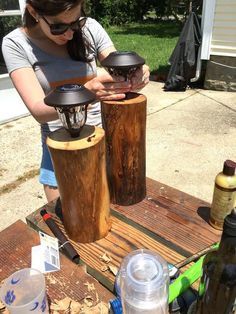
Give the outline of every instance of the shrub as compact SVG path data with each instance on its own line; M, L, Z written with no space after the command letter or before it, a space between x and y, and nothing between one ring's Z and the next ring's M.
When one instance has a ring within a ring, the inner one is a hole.
M145 15L150 8L150 4L153 0L135 0L137 1L131 0L87 0L86 9L87 13L99 21L105 26L112 25L121 25L125 23L138 22L142 21Z

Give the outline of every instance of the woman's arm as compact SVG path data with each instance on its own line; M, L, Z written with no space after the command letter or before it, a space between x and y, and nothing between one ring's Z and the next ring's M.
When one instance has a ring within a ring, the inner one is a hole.
M125 93L129 92L131 90L131 86L130 82L125 81L125 78L121 76L111 76L108 72L104 71L103 72L103 73L99 75L85 84L85 87L95 93L97 99L100 100L117 100L124 99L125 97ZM99 62L100 62L108 56L111 52L116 51L116 50L114 46L110 46L110 47L103 50L99 53L98 54L98 58Z
M40 123L45 123L54 120L59 119L55 109L50 107L45 104L43 100L45 96L45 94L32 68L26 67L24 68L20 68L15 70L11 72L10 76L15 87L23 101L26 106L34 118Z
M115 46L111 46L103 50L99 53L98 54L98 58L99 62L103 61L110 53L116 51Z
M125 81L125 78L121 76L118 77L109 75L108 73L100 75L85 84L85 86L96 94L97 99L102 100L116 100L123 99L127 96L125 94L130 91L140 89L148 83L149 79L149 69L145 64L141 69L137 70L128 81ZM93 33L92 40L94 47L94 51L96 52L97 58L100 62L106 58L110 53L116 50L110 38L107 33L99 23L93 19L89 19L87 25L90 30L89 34Z

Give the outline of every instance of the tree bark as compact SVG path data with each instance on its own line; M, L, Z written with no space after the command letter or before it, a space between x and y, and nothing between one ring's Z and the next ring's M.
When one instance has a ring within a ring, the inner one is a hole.
M128 93L124 100L116 101L102 101L102 116L103 126L105 130L106 138L107 173L111 200L112 203L122 205L129 205L137 203L143 200L146 195L146 149L145 145L146 139L146 97L143 95L135 93Z
M63 128L51 133L47 139L47 144L49 148L53 163L61 199L63 219L63 223L69 238L77 242L86 243L95 241L106 236L111 227L111 223L109 209L110 203L108 186L106 173L105 150L105 137L103 129L92 126L85 125L81 131L80 136L76 138L72 138L67 131Z

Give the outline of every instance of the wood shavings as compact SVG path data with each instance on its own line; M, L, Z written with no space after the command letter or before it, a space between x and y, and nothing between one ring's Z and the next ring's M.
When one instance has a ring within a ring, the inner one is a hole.
M81 309L79 313L82 314L107 314L109 313L109 309L107 304L103 302L98 303L96 306L89 308L86 307L86 306Z
M47 273L46 278L49 282L51 284L56 284L62 287L62 288L65 287L66 284L63 282L61 282L61 280L57 278L53 275L52 274L48 274Z
M55 303L51 303L50 306L50 310L52 311L56 311L60 310L60 306L59 305ZM55 312L54 314L56 314Z
M87 286L88 292L94 291L95 289L94 283L91 283L87 282L83 284L86 286Z
M116 276L118 272L118 268L115 266L108 265L109 271L115 276Z
M0 313L3 314L9 314L9 312L6 308L4 304L0 301Z
M96 304L99 300L99 296L97 292L96 293Z
M107 314L109 313L109 309L108 304L107 304L103 302L97 303L94 307L93 304L93 298L92 296L88 296L83 299L83 303L82 304L71 299L72 298L66 297L61 300L55 300L55 303L50 304L50 313L53 314L103 314ZM0 310L0 313L9 314L9 312L1 312ZM97 295L97 299L98 301L98 297Z
M108 270L109 269L107 265L105 265L100 268L102 272L104 272Z
M93 297L89 296L86 296L83 301L84 301L84 304L88 307L92 307L93 305Z
M116 276L118 272L118 268L116 266L110 265L105 265L103 266L99 269L103 272L107 271L108 270L115 276Z
M72 299L70 306L70 311L71 313L69 314L74 314L79 313L82 306L80 303L73 300Z
M101 260L107 264L107 263L111 262L112 259L111 258L107 252L106 252L101 256L99 257L100 259Z
M118 268L117 267L112 265L108 265L112 260L108 253L106 252L101 256L99 257L106 265L101 266L100 270L103 272L107 271L108 270L115 276L116 276L118 272Z
M64 311L68 310L70 306L71 300L69 297L67 297L63 299L58 301L57 299L56 302L56 303L51 304L50 309L58 311L63 311L64 309Z
M50 278L50 280L49 278L50 284L56 284L56 280L54 278Z
M59 314L63 312L64 313L72 314L76 314L80 313L80 310L82 307L81 303L75 301L68 297L67 297L63 299L58 301L59 300L54 301L57 303L53 303L50 305L50 309L52 313L53 314Z
M5 306L0 300L0 310L4 309L5 307Z

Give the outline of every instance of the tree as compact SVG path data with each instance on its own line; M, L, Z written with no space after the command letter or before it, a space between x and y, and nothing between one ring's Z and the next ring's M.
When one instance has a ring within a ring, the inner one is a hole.
M12 30L16 28L17 26L21 24L21 17L19 16L1 16L0 19L0 45L2 44L2 40L4 36ZM0 9L1 11L10 10L18 10L19 8L19 4L18 0L0 0ZM0 62L1 68L4 64L4 62L1 50L0 48Z
M126 23L143 21L144 17L147 13L151 7L152 0L88 0L86 8L88 15L90 15L99 21L104 25L120 25Z
M202 0L158 0L87 0L86 3L87 4L86 8L87 14L93 17L99 21L105 26L110 25L121 25L125 23L136 22L142 22L149 11L153 11L156 13L156 17L161 18L165 17L169 18L171 16L175 18L178 22L183 23L190 12L192 7L197 14L201 9Z
M19 9L19 4L18 0L0 0L0 10L15 10Z

